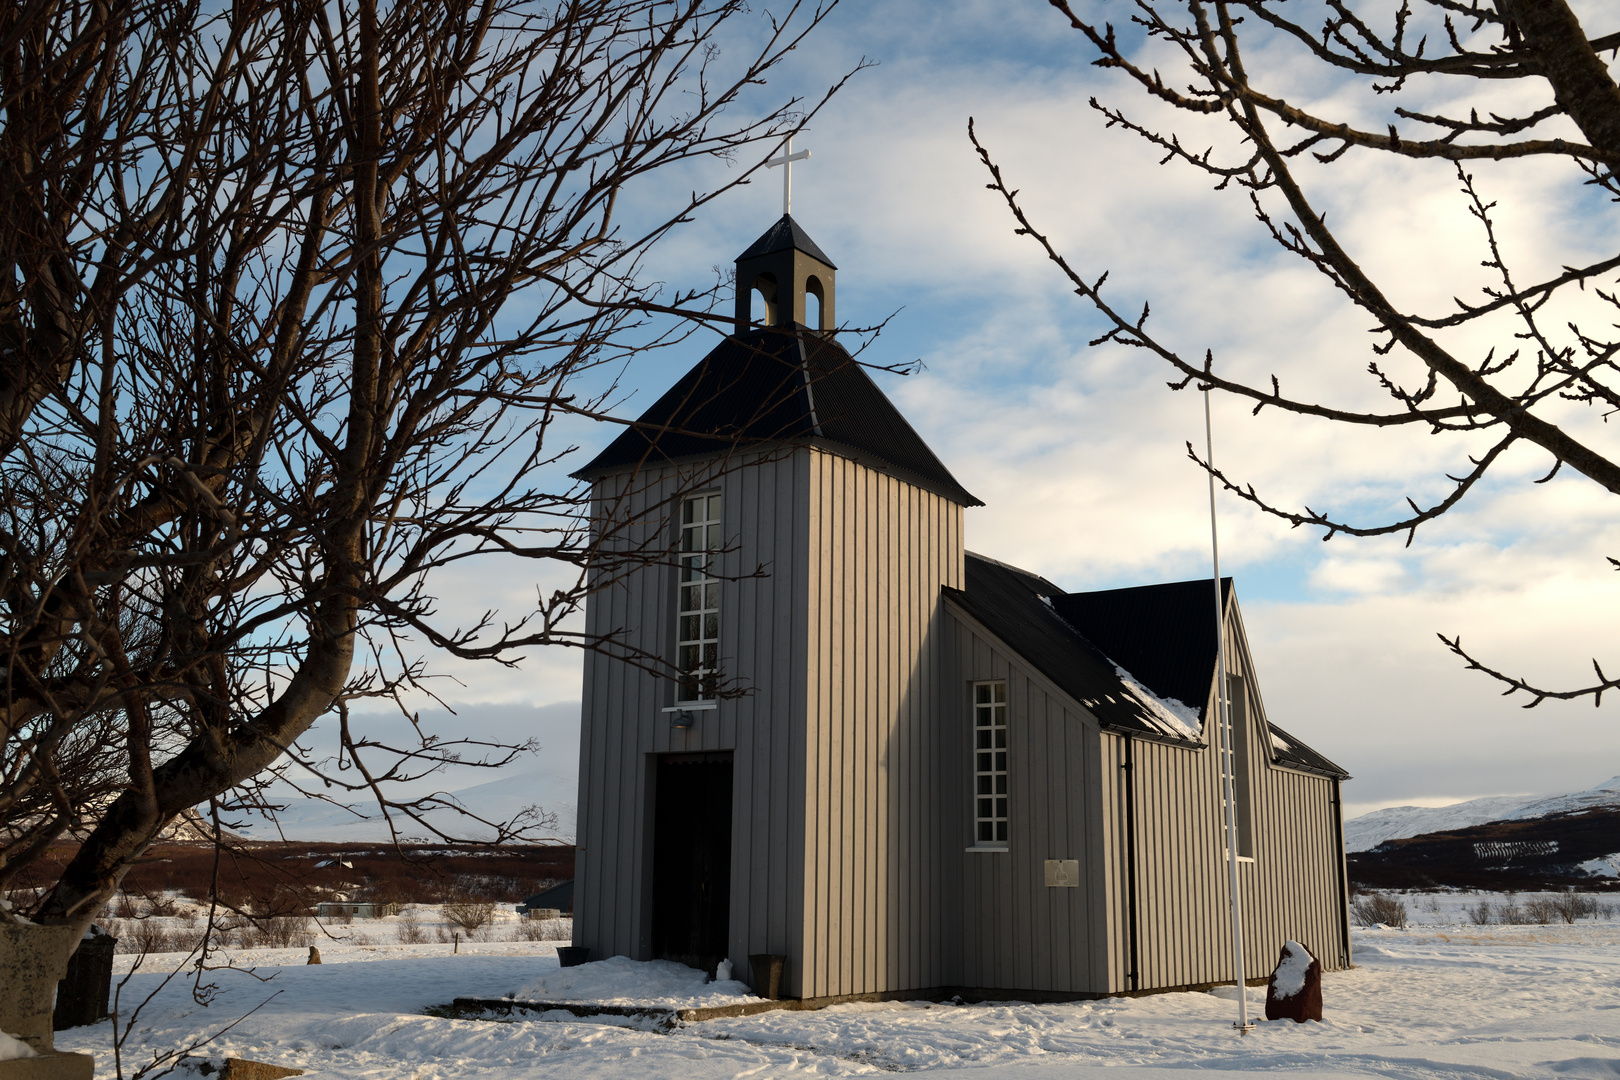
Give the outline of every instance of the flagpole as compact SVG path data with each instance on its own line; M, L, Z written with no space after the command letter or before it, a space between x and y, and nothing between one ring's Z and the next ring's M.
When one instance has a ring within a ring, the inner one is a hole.
M1224 791L1226 841L1232 926L1232 942L1238 998L1238 1019L1235 1026L1241 1034L1247 1034L1253 1027L1248 1017L1242 926L1242 906L1238 862L1233 773L1234 765L1225 646L1225 623L1219 560L1213 451L1209 388L1204 387L1206 431L1206 459L1208 471L1213 577L1217 642L1217 680L1216 689L1217 719Z

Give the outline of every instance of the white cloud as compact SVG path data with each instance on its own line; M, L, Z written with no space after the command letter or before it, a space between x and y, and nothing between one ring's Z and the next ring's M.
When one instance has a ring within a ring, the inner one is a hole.
M1346 788L1346 800L1362 810L1425 799L1445 802L1508 792L1580 790L1611 775L1620 756L1620 730L1609 711L1593 709L1590 702L1545 702L1531 710L1524 694L1503 698L1497 685L1466 669L1438 641L1435 634L1461 635L1463 644L1487 663L1546 685L1579 685L1591 680L1590 655L1605 650L1620 665L1610 612L1620 600L1620 588L1605 579L1562 579L1527 588L1512 597L1479 590L1446 596L1419 591L1328 603L1311 601L1246 603L1244 613L1270 718L1322 750L1356 775Z
M1407 568L1397 559L1329 557L1319 561L1310 573L1309 582L1312 588L1325 591L1364 594L1390 593L1409 580Z

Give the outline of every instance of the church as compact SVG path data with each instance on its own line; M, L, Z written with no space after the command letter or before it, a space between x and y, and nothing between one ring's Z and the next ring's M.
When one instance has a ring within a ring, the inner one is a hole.
M735 329L576 475L590 483L596 546L585 632L608 647L585 655L574 942L598 958L674 959L712 972L723 958L758 990L779 969L781 995L810 1002L911 997L1058 1000L1208 986L1234 980L1226 835L1216 723L1217 603L1210 579L1068 594L1037 574L966 550L964 509L984 504L963 487L835 337L836 266L787 213L737 259ZM1287 938L1307 944L1328 971L1351 964L1339 787L1348 774L1267 719L1232 580L1222 582L1246 974L1264 976Z

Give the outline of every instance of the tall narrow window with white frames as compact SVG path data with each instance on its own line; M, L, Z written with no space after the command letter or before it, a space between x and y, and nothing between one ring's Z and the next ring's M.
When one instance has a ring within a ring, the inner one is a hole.
M720 584L714 573L714 560L721 547L721 494L695 495L684 500L681 509L677 646L677 664L680 675L678 699L682 703L714 700L718 674L719 603Z
M1253 807L1249 745L1249 720L1244 679L1236 674L1229 673L1226 680L1228 695L1228 707L1232 733L1230 747L1234 802L1234 822L1237 834L1237 854L1240 859L1249 859L1254 857Z
M983 847L1006 846L1009 834L1007 689L1005 680L974 683L975 845Z

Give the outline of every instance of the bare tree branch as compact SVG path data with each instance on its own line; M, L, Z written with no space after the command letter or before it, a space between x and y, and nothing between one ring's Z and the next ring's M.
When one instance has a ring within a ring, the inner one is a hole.
M588 592L669 550L603 550L590 531L588 491L560 475L580 426L612 420L624 361L711 323L720 284L669 291L644 281L640 265L651 245L757 169L786 133L802 129L826 99L766 101L758 89L836 3L792 0L753 36L728 31L750 15L745 0L450 0L349 0L317 6L41 0L0 13L0 620L0 888L71 830L83 840L33 915L84 927L164 826L193 806L265 802L277 778L331 778L331 763L306 758L297 742L324 715L340 727L343 790L370 792L390 821L461 840L433 811L451 811L503 841L545 828L543 812L487 822L446 796L396 797L396 785L452 763L498 766L531 747L441 737L413 721L415 744L359 737L347 722L349 702L429 693L429 654L513 664L527 650L556 645L614 651L669 676L669 661L571 628ZM433 583L446 568L479 563L555 579L522 610L467 618L442 610ZM663 178L673 166L740 161L712 190L674 192ZM722 52L720 42L756 39L751 51Z
M1589 33L1565 0L1405 0L1392 12L1353 0L1282 4L1279 0L1132 0L1130 35L1082 14L1076 0L1048 0L1083 40L1096 66L1119 71L1141 92L1170 107L1201 133L1196 143L1182 131L1151 128L1112 105L1091 101L1107 123L1142 138L1167 162L1175 161L1209 176L1217 188L1243 191L1257 220L1276 245L1310 265L1370 320L1374 343L1365 372L1396 407L1383 413L1285 394L1277 373L1264 385L1230 377L1205 347L1199 362L1148 329L1149 305L1136 316L1102 294L1107 275L1079 271L1031 221L970 120L970 139L1021 235L1029 235L1106 325L1092 345L1121 344L1142 350L1171 367L1174 390L1193 383L1300 416L1376 429L1420 425L1438 435L1490 434L1489 448L1456 471L1446 496L1383 522L1358 523L1312 509L1278 506L1189 453L1229 489L1268 515L1336 535L1407 535L1457 506L1516 443L1541 447L1552 459L1543 484L1567 466L1611 493L1620 494L1620 462L1602 433L1579 421L1579 407L1598 408L1605 420L1620 409L1620 338L1614 333L1620 290L1605 291L1601 283L1620 266L1620 255L1569 261L1560 274L1522 286L1497 228L1496 208L1478 178L1461 164L1545 155L1571 161L1577 185L1591 185L1620 198L1620 89L1600 53L1620 48L1620 32ZM1480 263L1495 276L1478 302L1457 297L1455 312L1408 314L1351 253L1361 238L1330 226L1307 191L1307 181L1351 152L1452 161L1465 204L1479 226ZM1290 75L1285 63L1302 59L1389 104L1385 131L1328 111L1345 99L1315 94L1327 105L1303 107L1263 83ZM1441 113L1410 102L1419 76L1430 81L1526 79L1541 99L1506 116L1475 98ZM1575 691L1543 691L1482 665L1447 641L1471 666L1535 697L1600 697L1610 680ZM1225 152L1203 134L1213 122L1226 128ZM1244 48L1266 60L1266 71L1250 71ZM1168 63L1187 76L1184 83L1161 74ZM1480 332L1496 343L1474 354ZM1609 313L1600 324L1590 320L1594 306ZM1414 383L1399 372L1416 367Z

